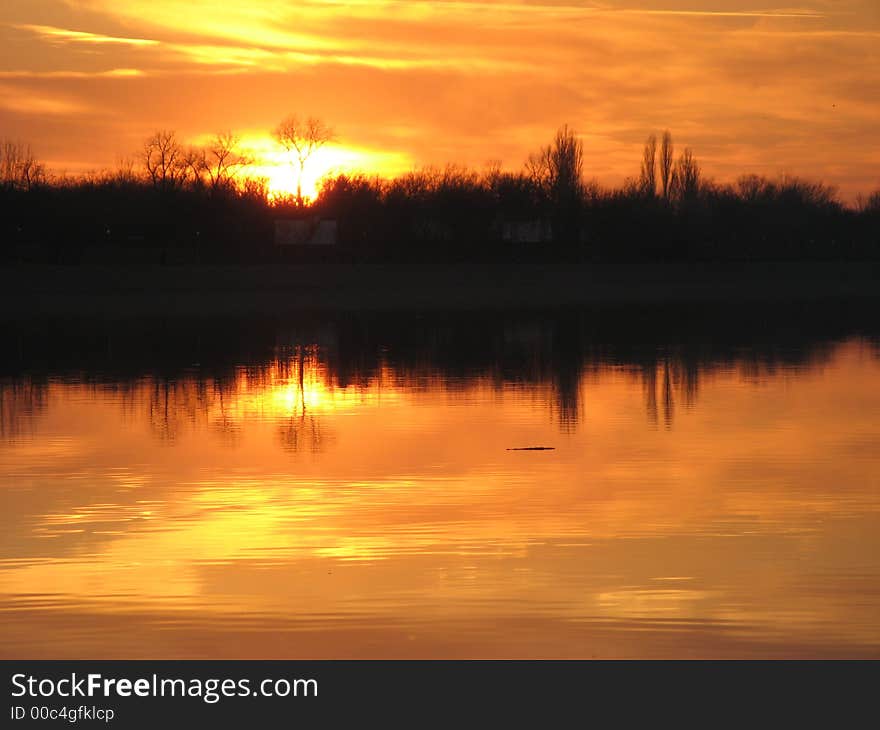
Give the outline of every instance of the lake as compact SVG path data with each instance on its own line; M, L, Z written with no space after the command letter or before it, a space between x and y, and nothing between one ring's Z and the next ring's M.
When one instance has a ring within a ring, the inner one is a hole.
M2 492L0 583L0 657L14 658L880 657L880 328L875 309L856 301L783 307L641 307L554 311L292 315L254 318L41 320L4 323L7 352L0 373L0 488Z

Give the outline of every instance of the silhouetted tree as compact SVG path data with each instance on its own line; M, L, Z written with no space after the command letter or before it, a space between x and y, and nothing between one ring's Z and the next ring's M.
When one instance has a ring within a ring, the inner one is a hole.
M551 206L553 216L554 238L558 240L571 240L576 233L578 216L584 201L583 168L583 145L581 140L572 129L565 125L558 130L553 141L528 157L525 164L526 176L530 183Z
M776 179L748 176L728 186L704 180L692 151L686 148L672 165L672 136L665 132L661 146L651 136L646 143L639 176L614 191L583 182L583 146L574 131L562 126L551 142L529 158L523 172L502 172L497 164L478 172L453 165L409 173L390 180L348 175L326 179L314 204L316 213L337 220L338 246L312 250L273 247L274 218L284 206L302 205L301 194L283 201L267 195L266 182L242 173L247 158L237 150L237 137L225 132L203 147L185 148L172 132L158 132L144 142L136 170L129 161L116 172L91 173L74 177L53 176L48 184L37 184L46 173L26 145L0 142L0 257L7 260L73 263L88 257L150 257L162 250L179 262L301 260L319 259L406 261L583 260L586 253L598 260L880 258L880 195L876 194L853 208L844 207L832 186L791 177ZM291 145L291 163L300 170L328 136L323 125L313 125L297 138L295 123L286 131L301 143L299 156ZM649 197L653 169L655 196L662 189L670 204L655 204ZM155 195L154 190L173 189L174 195ZM560 246L541 246L550 235ZM205 188L224 192L216 196L206 194Z
M116 169L110 173L110 179L118 184L131 185L143 179L137 171L137 160L133 157L119 157Z
M572 129L566 125L558 130L552 143L531 154L527 159L525 164L527 176L545 190L556 200L577 196L581 192L583 168L583 144Z
M545 147L538 151L531 153L526 160L525 165L526 175L535 187L542 190L547 191L549 184L549 147Z
M549 172L550 188L557 202L570 202L578 199L582 191L583 159L583 145L581 139L567 126L563 126L557 133L553 143L547 153Z
M207 163L206 151L202 148L193 146L189 146L184 150L183 155L184 177L180 182L190 182L195 188L199 189L203 188L205 181L204 177Z
M836 198L836 189L831 186L808 181L795 177L783 177L778 182L756 175L745 175L737 179L736 192L740 199L754 205L769 205L778 206L784 203L789 206L793 204L820 208L838 205Z
M7 140L0 141L0 182L7 187L28 190L45 180L45 166L36 159L29 144Z
M736 191L739 197L746 202L753 203L759 199L768 195L772 184L767 179L755 174L742 175L736 182Z
M235 182L236 177L242 168L254 162L251 157L242 153L239 149L240 143L240 137L229 131L224 131L216 134L212 141L203 149L201 165L212 190L229 189Z
M676 196L682 200L691 200L695 198L699 191L701 174L699 166L690 148L686 148L682 153L677 161L673 175L673 179Z
M261 176L249 176L244 177L237 189L241 197L252 201L262 205L266 204L269 194L269 183L268 178Z
M667 200L670 195L673 169L674 147L671 134L668 130L663 133L660 149L659 168L663 197Z
M640 177L640 187L643 193L653 198L656 194L656 165L657 139L656 135L651 134L646 141L643 154L643 158Z
M163 190L177 187L185 181L190 167L190 161L186 152L177 139L174 131L160 130L155 133L145 141L142 153L142 159L148 176L154 186Z
M334 139L335 135L333 130L321 120L313 117L303 120L295 114L284 119L274 131L275 138L285 149L288 153L295 156L297 165L293 165L297 173L297 203L301 208L303 204L302 189L302 177L305 166L310 157L323 146Z

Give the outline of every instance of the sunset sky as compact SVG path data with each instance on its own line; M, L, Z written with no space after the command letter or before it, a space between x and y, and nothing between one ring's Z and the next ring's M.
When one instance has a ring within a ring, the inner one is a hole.
M880 187L880 7L878 0L795 0L775 7L774 0L515 0L384 2L325 0L4 0L0 8L0 136L27 141L55 171L77 172L115 166L120 158L135 155L145 137L158 128L173 129L193 143L218 130L234 129L269 168L278 161L268 133L289 112L320 116L337 129L338 143L319 165L390 174L421 165L456 162L478 167L493 159L514 170L564 122L583 135L587 175L610 185L638 172L641 144L649 133L669 127L680 145L690 145L711 176L727 181L744 172L805 175L838 185L847 200Z

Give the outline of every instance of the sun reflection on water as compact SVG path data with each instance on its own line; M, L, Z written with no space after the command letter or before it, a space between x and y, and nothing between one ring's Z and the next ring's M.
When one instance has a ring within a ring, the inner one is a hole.
M663 639L673 628L689 655L747 655L772 645L819 652L828 640L819 627L833 625L837 645L871 653L880 649L880 618L863 600L842 600L880 586L880 444L877 423L880 364L855 341L840 346L819 366L754 373L728 366L696 379L677 376L680 365L634 370L612 364L583 371L564 391L580 403L574 423L558 418L558 390L544 382L504 382L491 375L447 378L379 363L368 378L340 375L332 346L293 346L260 365L238 365L230 376L208 375L195 368L175 380L151 376L112 385L52 380L37 395L38 408L17 407L30 426L8 431L0 452L6 504L0 590L9 624L47 638L33 652L84 653L149 655L161 639L163 655L210 655L181 639L178 630L199 638L224 630L243 656L312 655L347 656L353 650L344 637L353 625L372 638L354 653L367 657L381 638L397 656L410 650L388 626L403 626L425 653L456 654L458 632L467 632L474 656L582 654L595 645L608 655L676 652ZM144 643L111 631L105 640L52 623L67 612L86 625L110 614ZM518 621L539 622L541 643L497 627ZM658 428L653 409L679 396L683 405L668 424ZM277 644L249 640L241 632L275 630ZM554 445L550 452L509 452L509 446ZM671 372L659 403L648 391ZM296 643L316 632L325 637L324 647ZM7 655L20 639L10 637L0 648Z

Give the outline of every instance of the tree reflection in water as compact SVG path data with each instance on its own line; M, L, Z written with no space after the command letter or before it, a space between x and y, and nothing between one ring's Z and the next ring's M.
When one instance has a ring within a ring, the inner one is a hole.
M624 372L641 382L648 423L672 429L678 409L689 409L698 400L701 382L719 372L737 370L745 379L757 382L783 368L814 367L829 358L838 342L856 335L877 343L876 319L872 307L846 302L772 309L684 309L666 308L538 313L305 315L296 319L147 321L143 322L31 322L9 325L19 343L18 356L4 361L0 373L0 436L10 440L26 433L50 404L55 385L69 383L116 395L125 414L147 414L151 432L160 442L175 443L187 430L206 430L231 447L242 441L247 417L274 418L281 447L290 453L323 451L335 440L326 415L374 393L442 388L453 398L465 396L469 389L487 386L496 389L550 389L552 411L560 429L570 432L589 414L589 384L610 371Z

